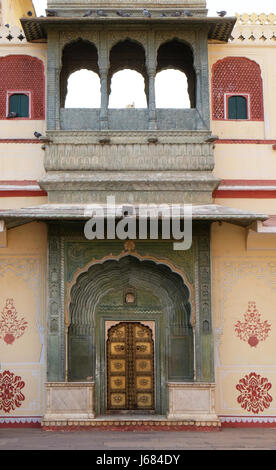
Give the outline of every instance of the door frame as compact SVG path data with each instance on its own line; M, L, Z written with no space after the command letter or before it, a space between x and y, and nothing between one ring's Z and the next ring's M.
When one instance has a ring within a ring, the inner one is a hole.
M95 341L95 345L96 349L95 354L95 394L94 399L96 415L103 415L107 414L106 397L107 397L106 376L106 342L105 325L106 321L127 322L154 322L155 326L154 357L155 391L155 414L164 415L168 412L168 368L166 359L168 347L167 335L165 335L166 328L164 324L164 315L162 311L158 311L152 312L147 318L138 311L128 312L122 309L122 311L112 315L98 312L96 316Z

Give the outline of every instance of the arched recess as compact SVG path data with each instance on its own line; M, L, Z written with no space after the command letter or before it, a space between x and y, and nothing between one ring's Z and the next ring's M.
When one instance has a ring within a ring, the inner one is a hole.
M260 65L254 61L245 57L233 57L229 56L217 61L212 68L212 118L215 120L222 120L227 119L226 104L227 106L227 98L231 95L242 95L246 96L249 104L248 109L249 119L253 121L264 121L263 94L263 84Z
M29 118L36 120L43 120L45 117L45 74L43 61L35 57L23 54L14 54L0 57L0 79L1 83L0 88L0 120L7 118L7 113L8 105L7 101L12 92L28 93L30 100L30 113Z
M182 72L186 75L188 84L188 91L190 102L191 108L196 108L196 75L194 67L194 57L192 48L186 43L177 39L173 39L162 44L159 46L157 54L157 66L156 71L157 73L163 70L169 69L173 69L178 70Z
M127 321L133 319L150 320L156 319L159 330L160 349L162 344L162 350L159 354L160 358L159 370L161 375L159 383L165 385L168 380L175 381L193 381L194 376L193 337L193 329L191 323L191 312L190 291L180 275L172 271L170 267L150 260L140 260L130 254L118 260L110 259L100 264L93 265L86 271L80 274L71 290L71 301L69 307L69 328L68 335L69 357L69 381L80 381L93 378L96 383L99 373L99 356L100 352L96 345L101 337L104 342L104 332L100 330L98 320L102 313L101 307L104 300L105 306L105 312L109 313L109 318ZM138 292L136 306L126 307L123 301L123 294L129 288ZM113 306L115 310L112 317L111 312ZM159 384L159 391L162 395L162 388ZM109 298L110 308L106 304Z
M187 109L191 107L190 100L188 92L188 86L187 79L186 75L182 72L178 70L172 69L165 69L167 70L162 70L156 74L155 81L156 108L183 108Z
M146 60L144 47L139 43L130 39L126 39L119 42L112 47L110 51L109 61L110 65L108 75L108 84L107 82L108 95L110 95L111 89L111 81L112 77L116 72L127 69L136 71L142 75L144 79L145 83L145 93L148 101L148 82L146 64Z
M100 79L98 75L90 70L85 69L81 69L74 72L68 77L67 86L67 92L64 107L67 108L100 108L101 102L101 94Z
M147 108L147 101L144 88L145 88L145 84L143 76L139 73L134 70L129 70L124 69L114 73L112 77L111 84L111 92L109 98L109 108Z
M60 107L64 109L67 92L67 84L69 76L74 72L78 71L83 69L92 71L99 75L98 60L98 54L97 49L94 44L88 41L81 39L79 39L66 45L63 50L62 59L62 66L60 74Z

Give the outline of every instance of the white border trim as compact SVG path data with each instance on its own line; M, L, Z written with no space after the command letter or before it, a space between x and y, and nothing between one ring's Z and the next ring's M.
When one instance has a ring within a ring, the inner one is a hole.
M276 416L271 416L255 417L251 416L247 417L237 416L219 416L221 423L276 423Z
M29 423L27 424L36 423L41 423L42 419L42 417L2 417L4 418L0 418L0 424L24 424Z

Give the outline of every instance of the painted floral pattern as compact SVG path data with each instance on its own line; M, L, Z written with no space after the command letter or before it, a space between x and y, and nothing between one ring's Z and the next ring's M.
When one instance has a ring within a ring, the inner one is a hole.
M236 387L240 394L237 399L238 402L244 410L257 414L264 411L269 407L272 401L272 396L268 393L272 386L271 383L269 383L267 378L262 377L254 372L252 372L240 380Z
M18 318L18 314L14 305L13 299L7 299L3 310L1 314L0 325L0 339L3 339L6 343L11 345L14 341L23 335L26 329L28 324L24 318Z
M251 301L252 302L248 302L248 308L244 316L244 322L238 321L235 325L235 332L238 337L242 340L247 342L252 347L256 347L260 341L264 341L268 336L271 329L271 325L266 321L261 322L261 316L259 312L256 307L256 303Z
M23 400L25 400L25 396L23 395L22 390L25 386L25 382L23 382L20 376L15 376L15 374L7 370L0 374L0 411L3 410L6 414L13 410L21 406Z

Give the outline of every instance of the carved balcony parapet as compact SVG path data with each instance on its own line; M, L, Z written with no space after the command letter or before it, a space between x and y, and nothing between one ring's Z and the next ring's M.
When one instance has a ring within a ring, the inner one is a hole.
M46 134L50 141L45 146L45 160L44 165L46 171L147 171L185 171L189 170L196 171L212 171L214 166L213 143L207 141L210 137L210 132L188 132L168 131L114 132L57 132L53 131Z

